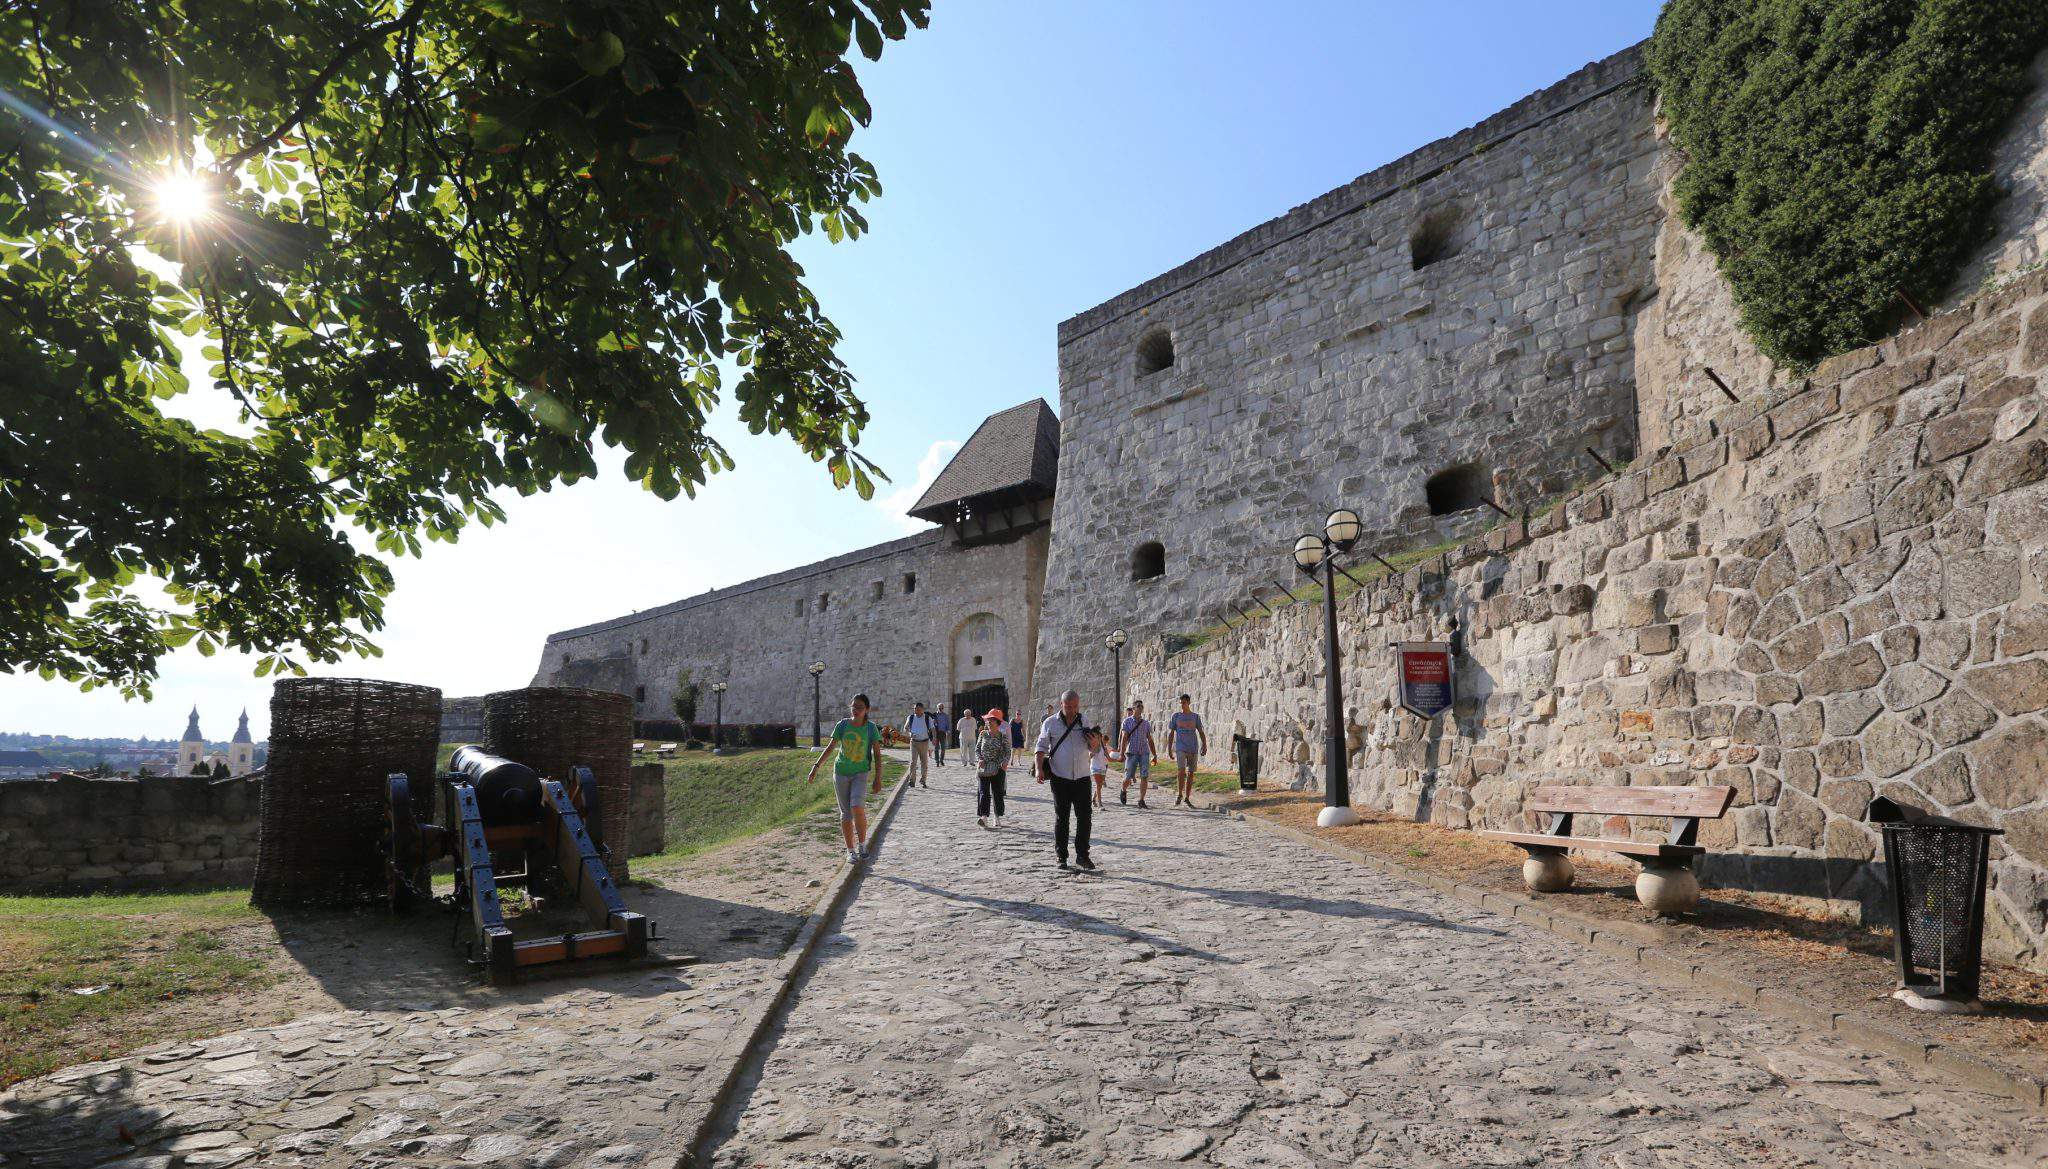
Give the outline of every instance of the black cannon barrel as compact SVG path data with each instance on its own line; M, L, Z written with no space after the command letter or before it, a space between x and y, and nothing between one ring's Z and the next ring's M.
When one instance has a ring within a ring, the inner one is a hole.
M539 813L541 802L541 777L532 767L492 754L471 744L456 749L451 759L450 768L475 788L480 812L486 824L514 824L531 822Z

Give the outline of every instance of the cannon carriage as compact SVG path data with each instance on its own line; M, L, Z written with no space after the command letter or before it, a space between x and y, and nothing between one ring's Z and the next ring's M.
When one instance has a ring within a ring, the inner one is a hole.
M545 777L527 765L467 745L455 751L450 767L422 792L407 774L393 773L386 780L384 852L387 902L397 912L432 899L429 872L436 860L453 859L456 885L448 904L470 920L469 958L486 968L494 982L507 984L534 967L598 959L644 958L652 926L644 916L627 910L611 873L610 852L600 837L601 792L588 767L570 766L567 780ZM516 939L502 909L499 890L524 887L530 896L568 897L581 909L590 929L528 939ZM440 817L431 820L435 793L439 795Z

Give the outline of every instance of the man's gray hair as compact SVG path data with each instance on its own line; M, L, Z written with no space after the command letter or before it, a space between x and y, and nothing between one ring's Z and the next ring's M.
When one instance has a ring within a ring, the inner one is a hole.
M1081 696L1077 690L1069 689L1062 694L1061 698L1062 702L1070 700L1079 701Z

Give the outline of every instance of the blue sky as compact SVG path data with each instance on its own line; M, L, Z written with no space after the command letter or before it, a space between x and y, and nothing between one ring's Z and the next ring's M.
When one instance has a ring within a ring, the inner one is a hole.
M986 414L1041 396L1058 407L1055 332L1058 322L1404 153L1468 125L1649 33L1658 7L1649 0L1436 3L1012 2L937 0L931 24L860 71L876 115L853 145L879 168L886 194L868 209L872 233L837 247L814 235L797 247L874 415L863 449L893 476L871 504L831 490L826 476L778 438L752 438L727 417L717 427L739 465L696 498L665 504L611 473L541 497L506 500L511 522L398 564L381 657L321 671L409 680L465 695L526 684L546 633L747 579L913 531L899 512ZM0 731L175 737L194 703L210 738L226 738L245 704L258 737L266 733L269 686L237 658L168 657L152 705L29 678L0 676ZM199 392L184 411L203 417L216 407Z

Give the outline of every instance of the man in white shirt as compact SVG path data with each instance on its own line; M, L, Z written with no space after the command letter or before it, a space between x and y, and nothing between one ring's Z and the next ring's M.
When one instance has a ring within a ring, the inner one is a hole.
M955 727L958 737L959 748L964 762L971 767L978 761L972 756L972 749L980 730L974 711L964 707Z
M925 712L924 703L914 703L913 711L903 724L903 729L911 740L912 756L907 782L928 788L931 747L931 738L935 728L935 720Z
M1091 791L1091 754L1077 691L1069 690L1063 694L1059 710L1043 722L1035 745L1037 782L1050 785L1054 799L1056 822L1054 840L1059 869L1067 870L1069 819L1073 820L1075 866L1086 872L1096 870L1089 853L1092 822Z

